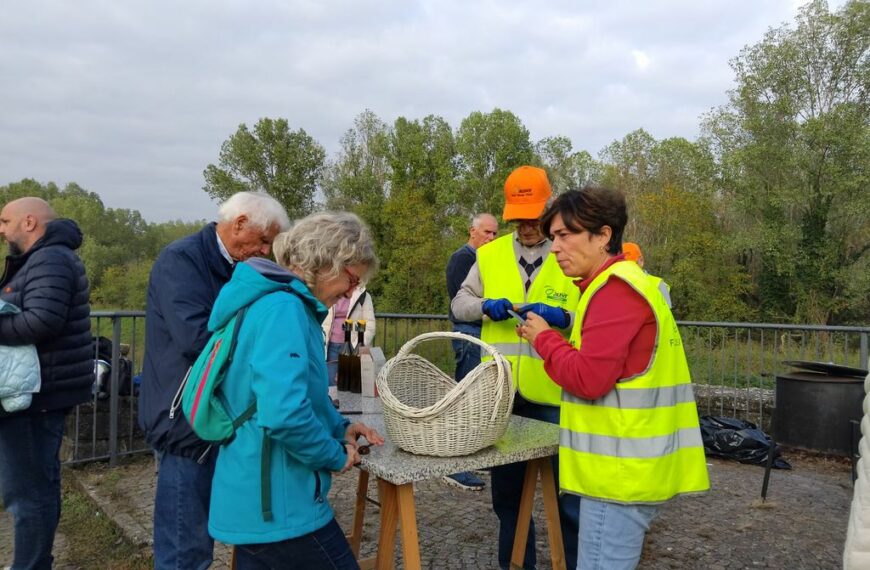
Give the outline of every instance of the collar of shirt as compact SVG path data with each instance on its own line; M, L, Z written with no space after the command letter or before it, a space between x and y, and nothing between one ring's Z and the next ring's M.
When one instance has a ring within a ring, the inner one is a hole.
M539 242L531 246L524 245L520 240L517 231L513 233L515 244L519 249L520 252L527 253L534 259L548 253L541 250L550 244L550 240L545 237Z
M596 271L590 276L586 278L573 281L573 282L580 290L582 294L599 274L616 262L625 260L625 255L621 253L615 256L610 258Z
M221 254L231 266L234 266L236 262L231 256L225 246L217 232L215 232L217 243Z

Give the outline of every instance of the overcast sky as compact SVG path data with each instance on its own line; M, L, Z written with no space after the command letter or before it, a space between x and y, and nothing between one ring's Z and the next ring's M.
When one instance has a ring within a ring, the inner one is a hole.
M252 126L260 117L288 118L292 129L303 128L333 155L355 116L368 107L389 124L398 117L421 118L431 113L444 117L455 130L468 113L502 108L514 112L531 132L533 142L550 135L564 135L595 156L606 145L641 126L658 139L674 136L697 138L700 115L723 102L734 78L727 62L746 45L758 42L769 27L792 21L801 2L790 0L518 1L390 0L234 1L6 0L0 9L0 185L28 177L61 185L72 181L100 195L107 207L138 209L149 221L212 218L216 207L202 190L204 167L217 161L220 145L242 122Z

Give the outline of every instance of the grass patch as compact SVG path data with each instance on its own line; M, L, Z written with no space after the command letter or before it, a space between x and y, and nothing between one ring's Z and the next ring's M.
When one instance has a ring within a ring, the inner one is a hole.
M137 548L129 542L111 520L106 517L76 486L65 479L62 485L63 506L59 530L65 537L67 546L63 564L84 568L98 568L112 570L147 570L152 568L152 558L149 550Z

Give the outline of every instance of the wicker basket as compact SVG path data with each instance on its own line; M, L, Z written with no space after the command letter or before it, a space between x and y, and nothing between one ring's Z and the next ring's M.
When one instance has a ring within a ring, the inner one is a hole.
M378 375L377 384L383 405L384 422L387 434L399 448L415 454L446 457L468 455L495 443L505 432L511 413L514 395L509 363L494 348L474 337L460 333L434 332L420 335L405 344L394 358L387 362ZM436 339L459 339L478 344L494 358L480 364L458 383L427 360L410 352L420 343Z

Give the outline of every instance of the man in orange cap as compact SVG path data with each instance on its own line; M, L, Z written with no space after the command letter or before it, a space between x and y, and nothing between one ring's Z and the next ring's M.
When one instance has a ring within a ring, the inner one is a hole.
M517 336L513 319L508 310L522 314L531 311L545 319L552 326L570 333L573 314L566 309L577 307L580 290L564 275L550 252L551 242L541 231L539 219L545 210L552 193L546 173L543 169L531 166L520 166L509 175L504 186L505 205L502 218L515 224L515 231L480 247L475 262L451 304L451 314L463 321L483 320L481 339L499 350L512 365L514 386L517 391L513 414L558 424L562 389L547 375L541 358L527 341ZM500 522L498 555L500 568L509 568L526 462L491 468L491 487L493 507ZM576 567L579 507L577 496L566 494L558 499L567 568ZM534 524L531 524L523 568L535 568ZM558 466L555 460L556 488L558 493Z
M623 242L622 249L626 260L636 262L642 269L644 265L644 259L640 248L637 243L629 242Z
M639 245L633 242L623 242L622 246L622 250L626 260L636 262L641 269L644 269L644 257ZM670 309L672 305L670 294L670 286L659 277L649 274L645 269L644 272L652 279L653 279L666 302Z

